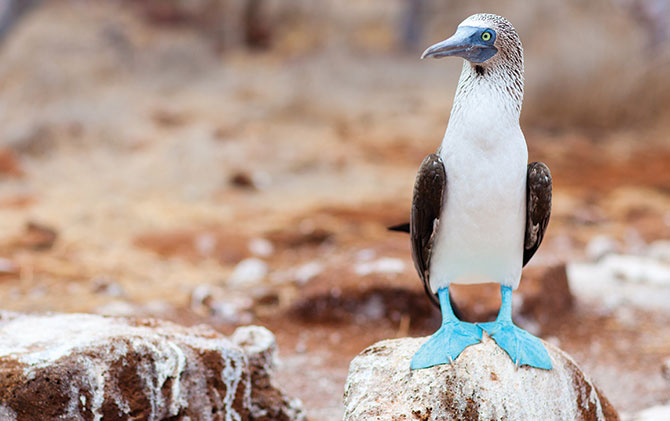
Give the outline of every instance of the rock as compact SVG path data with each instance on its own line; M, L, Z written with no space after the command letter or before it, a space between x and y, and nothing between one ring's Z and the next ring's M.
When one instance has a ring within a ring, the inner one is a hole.
M54 228L38 223L29 220L26 225L23 235L18 241L19 246L31 249L37 251L44 251L52 248L58 236L57 232Z
M229 285L236 286L252 286L261 283L267 275L268 271L268 265L263 260L256 258L247 258L237 264L227 281Z
M647 408L633 415L629 415L622 418L626 421L653 421L666 420L670 419L670 405L660 405Z
M272 383L271 376L276 366L278 350L274 335L268 330L262 327L252 326L238 328L231 337L232 341L243 349L249 358L251 377L251 419L256 420L278 421L287 420L305 420L300 400L291 400L279 391Z
M290 400L271 384L271 366L265 356L276 354L276 343L271 332L261 327L239 328L232 341L206 326L185 327L152 319L140 320L79 314L23 315L0 312L0 419L5 420L98 420L102 419L185 420L304 420L300 402Z
M293 278L298 285L304 285L317 276L323 272L324 268L323 263L316 261L312 261L301 265L294 270L294 274Z
M230 175L229 182L234 187L252 190L256 190L257 188L254 182L253 176L246 172L242 171L238 171Z
M218 323L241 324L250 323L253 319L253 310L254 300L246 294L231 291L227 289L207 284L201 284L194 288L190 297L190 309L201 317L211 317Z
M260 257L267 257L271 256L274 252L274 247L272 243L268 240L263 238L251 238L248 244L249 251L253 254Z
M615 239L607 235L597 235L589 240L585 248L585 255L591 260L595 261L609 254L620 252L621 247L620 246Z
M355 263L354 269L355 273L360 276L365 276L374 273L382 273L395 274L402 273L406 267L402 260L397 258L384 257L373 261Z
M572 359L558 348L546 343L554 368L550 371L526 367L517 368L504 351L485 335L482 343L466 348L453 365L443 365L421 370L409 371L410 359L427 338L405 338L382 341L366 349L351 362L345 389L345 420L459 420L463 419L508 420L619 420L618 415L607 400L581 371Z
M670 263L670 240L660 240L654 242L650 244L646 251L646 255L658 261L663 262ZM670 225L670 218L667 224ZM669 218L670 216L670 212L668 212Z
M17 275L19 272L19 267L11 260L4 258L0 257L0 275Z

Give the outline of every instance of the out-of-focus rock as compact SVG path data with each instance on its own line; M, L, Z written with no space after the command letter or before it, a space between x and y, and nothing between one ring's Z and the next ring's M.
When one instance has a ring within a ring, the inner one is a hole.
M21 237L18 240L21 247L29 248L33 250L40 251L47 250L51 248L55 242L58 236L57 232L55 229L40 223L29 221L26 225L25 230Z
M515 314L537 323L541 326L554 319L559 317L571 308L573 304L573 297L570 290L565 265L561 264L553 266L525 268L518 290L514 293L515 304L513 308ZM472 322L482 322L494 319L499 311L500 303L499 284L477 284L475 285L454 285L451 290L454 300L462 314L464 320Z
M404 338L379 342L363 351L351 363L345 389L345 420L452 420L469 419L504 420L619 420L618 414L611 405L568 355L552 345L545 343L554 368L550 371L526 367L517 368L504 351L485 335L482 343L466 348L454 363L413 371L409 369L411 358L427 338Z
M80 314L24 315L0 312L0 414L3 420L110 419L186 419L199 420L212 419L287 420L304 418L299 401L292 401L270 385L270 366L257 356L276 353L276 345L272 333L260 327L248 327L233 336L246 339L232 342L207 326L185 327L152 319L136 320ZM260 390L254 390L257 378L264 378L269 385ZM265 399L268 394L279 397L274 400ZM265 414L279 414L275 419Z
M324 265L320 262L316 261L312 261L304 264L296 268L294 272L294 279L300 286L305 284L318 275L324 271Z
M607 278L630 283L638 283L654 285L670 285L670 264L658 260L647 256L633 255L615 254L607 256L594 266L598 267L607 274Z
M664 242L658 242L646 247L635 254L610 254L595 262L573 262L568 265L567 270L571 291L581 299L587 300L601 307L606 311L618 311L622 306L630 305L650 311L651 309L667 313L667 304L670 299L670 259L664 258Z
M19 272L19 268L12 260L5 258L1 258L0 256L0 275L17 275Z
M229 182L232 186L239 188L252 190L256 190L257 188L254 181L253 177L249 173L242 171L237 171L230 175Z
M268 270L267 263L260 259L256 258L247 258L238 263L228 279L228 284L235 286L252 286L261 282L267 276Z
M609 254L615 253L620 251L621 247L611 236L603 235L597 235L590 239L585 248L585 253L588 258L592 260L597 260Z
M95 293L105 295L111 297L121 297L126 295L124 290L122 286L117 282L113 279L105 276L97 276L91 279L92 288Z
M253 299L246 294L235 293L223 288L205 284L202 284L193 289L190 299L190 309L202 317L210 317L216 320L217 322L245 324L250 323L253 319L252 309L254 304Z
M268 257L272 255L275 250L273 244L269 240L262 238L253 238L249 240L248 247L250 252L255 255L261 257Z
M360 276L365 276L374 273L399 274L403 272L405 268L405 263L400 259L387 257L383 257L373 261L360 262L355 264L354 269L355 273Z
M652 258L666 263L670 263L670 240L661 241L657 241L649 245L646 254L647 255Z

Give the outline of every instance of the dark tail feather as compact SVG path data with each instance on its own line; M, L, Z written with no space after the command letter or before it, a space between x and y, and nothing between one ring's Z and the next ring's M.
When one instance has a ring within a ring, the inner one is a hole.
M410 231L410 224L408 223L403 223L405 224L401 224L388 227L387 229L390 231L404 232L409 233Z

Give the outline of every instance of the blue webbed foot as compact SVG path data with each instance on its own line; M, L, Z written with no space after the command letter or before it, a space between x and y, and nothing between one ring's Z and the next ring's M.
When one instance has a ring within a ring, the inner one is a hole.
M432 366L450 363L457 358L466 347L481 342L482 330L477 326L471 323L456 321L452 321L443 324L420 348L413 357L410 365L411 369L427 368Z
M420 348L416 353L413 358L410 365L411 369L421 369L443 364L450 363L457 358L466 347L480 342L482 337L482 329L476 325L470 323L462 322L455 316L451 307L448 288L443 288L438 291L438 295L441 307L443 320L442 325Z
M511 317L511 288L503 286L501 289L502 293L502 302L501 311L496 321L479 324L482 329L487 332L492 339L506 352L517 366L525 365L548 370L552 369L552 365L551 360L541 340L513 324Z
M497 321L493 322L479 324L498 345L507 353L517 366L525 365L550 370L552 366L551 360L545 348L540 339L532 335L526 331L516 326L510 321Z

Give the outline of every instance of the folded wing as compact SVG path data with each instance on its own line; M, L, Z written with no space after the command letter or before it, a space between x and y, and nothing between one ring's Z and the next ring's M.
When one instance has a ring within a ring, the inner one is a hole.
M552 181L551 174L547 166L539 161L528 164L527 175L527 212L525 236L523 260L524 267L535 253L539 247L545 234L550 217L551 210L552 190Z
M415 267L424 285L426 292L435 304L439 304L438 297L430 290L429 273L434 236L437 229L442 209L447 186L447 178L443 162L439 155L432 154L426 157L419 169L415 183L410 218L410 231L412 254Z

